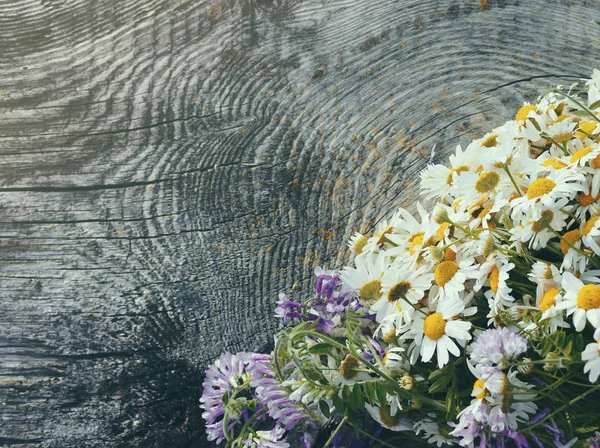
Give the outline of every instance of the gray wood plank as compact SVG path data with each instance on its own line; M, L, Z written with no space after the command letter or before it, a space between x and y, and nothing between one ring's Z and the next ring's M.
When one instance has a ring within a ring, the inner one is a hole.
M440 161L456 146L508 120L523 101L533 99L542 89L589 75L599 64L600 29L590 21L600 18L600 1L463 1L171 0L123 1L6 0L0 4L0 428L0 446L206 446L198 405L203 368L223 351L254 350L268 346L279 324L271 315L279 291L308 294L314 265L341 266L347 258L345 242L355 230L366 231L396 205L413 206L417 172L425 166L434 143Z

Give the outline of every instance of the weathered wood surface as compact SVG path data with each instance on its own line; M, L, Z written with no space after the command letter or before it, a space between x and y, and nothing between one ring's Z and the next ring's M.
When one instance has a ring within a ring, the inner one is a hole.
M455 146L511 117L519 104L562 79L569 83L599 67L599 28L590 21L600 18L599 1L487 1L145 0L5 0L0 3L0 445L47 446L206 446L198 403L203 368L224 350L258 349L267 346L278 326L271 312L279 291L306 292L314 265L340 266L346 258L344 243L354 230L366 230L395 205L411 205L416 177L436 143L439 161Z

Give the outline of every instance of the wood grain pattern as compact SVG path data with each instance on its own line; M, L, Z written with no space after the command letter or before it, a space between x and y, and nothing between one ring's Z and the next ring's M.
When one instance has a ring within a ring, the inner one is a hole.
M223 351L254 350L268 346L279 324L271 315L279 291L307 294L314 265L340 266L348 259L344 241L356 230L367 231L395 205L413 206L417 172L425 166L434 143L440 161L457 145L511 118L517 106L560 81L570 83L599 66L600 29L590 21L600 18L600 1L565 1L267 0L71 0L3 0L0 9L0 445L64 447L107 446L206 446L198 405L203 368Z

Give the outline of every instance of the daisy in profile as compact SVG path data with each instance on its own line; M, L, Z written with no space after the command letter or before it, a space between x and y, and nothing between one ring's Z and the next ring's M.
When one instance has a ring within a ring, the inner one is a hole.
M600 246L597 244L600 239L600 215L596 215L589 218L586 222L582 224L580 232L581 240L585 246L593 250L596 255L600 255Z
M493 299L498 305L507 306L511 306L515 299L511 295L512 290L506 283L509 278L509 271L516 267L512 262L511 264L506 256L494 252L485 262L481 264L479 271L479 275L473 289L476 293L484 286L491 288L485 294L488 299Z
M584 373L589 373L589 380L591 383L595 383L600 375L600 329L596 329L594 333L594 338L596 342L588 344L585 349L581 354L582 360L587 361L584 367Z
M554 333L561 328L568 328L571 326L563 320L563 310L557 308L557 305L563 301L563 295L559 285L551 287L540 296L538 296L536 302L537 306L542 313L541 321L548 321L548 330L550 334ZM527 329L534 329L537 325L533 322Z
M388 266L389 261L385 255L379 254L363 253L355 258L354 263L357 268L347 267L341 272L341 278L344 284L353 289L358 290L358 296L369 306L376 302L381 296L381 278Z
M350 239L348 246L352 252L356 255L360 255L365 247L368 241L368 237L358 232L356 232Z
M367 410L373 419L377 421L380 425L392 431L408 431L412 430L412 423L410 419L401 415L398 411L398 407L392 405L376 406L372 406L368 404L364 404Z
M600 327L600 287L596 284L585 284L579 279L569 272L564 272L562 279L562 288L565 292L564 296L564 300L556 305L556 310L566 310L567 316L573 315L572 319L576 331L581 332L585 327L586 321L596 328Z
M456 342L461 346L465 345L467 341L471 339L470 331L472 324L455 318L465 311L464 301L457 297L447 297L440 300L434 309L427 313L416 312L412 323L407 325L406 332L401 338L413 339L411 361L414 365L419 354L423 362L429 362L436 353L438 367L441 368L449 362L449 352L456 356L460 356L460 349Z

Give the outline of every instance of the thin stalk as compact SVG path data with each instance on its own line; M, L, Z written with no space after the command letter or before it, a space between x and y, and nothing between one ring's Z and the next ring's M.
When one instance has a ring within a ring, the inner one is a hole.
M335 430L323 446L323 448L327 448L333 441L333 440L337 434L341 429L346 422L348 418L349 417L345 416L344 417L340 422Z

